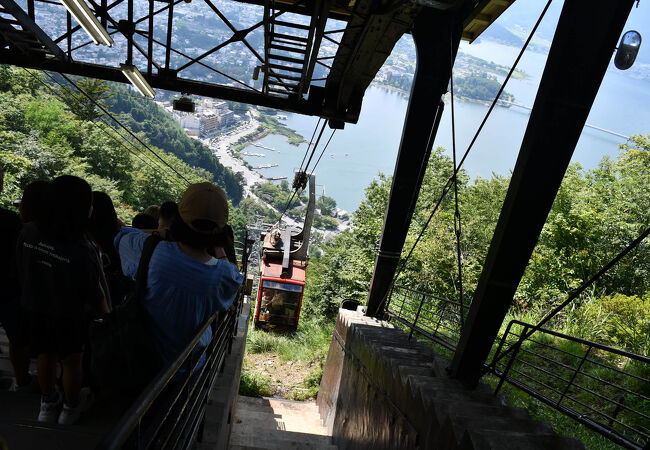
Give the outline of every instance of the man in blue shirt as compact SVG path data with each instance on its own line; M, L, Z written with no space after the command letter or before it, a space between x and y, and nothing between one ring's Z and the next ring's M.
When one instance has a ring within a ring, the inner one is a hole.
M228 218L228 206L225 193L221 188L207 182L190 185L185 192L179 206L179 213L173 223L171 232L177 242L162 241L155 247L149 267L146 294L142 300L152 335L163 364L169 364L188 343L202 324L214 313L228 309L233 302L243 279L236 266L224 259L216 259L209 253L220 239ZM138 229L123 227L114 240L120 254L123 271L125 275L135 278L142 250L148 234ZM201 338L199 347L206 347L212 336L209 330Z

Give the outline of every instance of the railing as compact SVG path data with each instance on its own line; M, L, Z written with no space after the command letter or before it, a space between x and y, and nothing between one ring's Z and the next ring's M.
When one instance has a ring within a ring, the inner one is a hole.
M407 330L410 338L416 333L449 351L454 352L460 336L461 324L461 306L459 302L401 286L394 286L390 293L386 308L386 314L389 320L394 321ZM469 307L463 304L462 309L466 312Z
M134 448L142 449L155 448L189 448L199 435L209 394L223 365L225 358L230 352L233 337L237 330L237 319L241 311L243 291L240 287L235 302L235 308L224 313L214 315L204 323L191 341L173 363L164 368L133 403L113 429L106 436L98 448L107 449ZM196 351L202 335L212 328L212 338L208 346L202 350Z
M650 448L650 358L542 328L528 336L534 326L514 319L508 325L488 370L499 378L495 393L499 392L505 381L624 447L632 449Z
M164 368L138 397L97 448L106 449L135 448L140 449L165 449L190 448L196 440L201 438L206 405L218 375L223 369L225 358L231 351L233 337L237 334L238 319L242 309L244 294L244 285L242 285L236 295L233 308L214 315L204 322L191 341L170 365ZM200 339L209 329L212 334L212 340L204 349L197 351ZM241 254L245 284L249 251L244 245Z
M485 365L485 371L497 376L496 396L506 382L600 434L617 444L630 449L650 450L650 358L542 328L531 334L534 325L514 320L509 323L503 336L499 341L491 363ZM445 357L451 357L456 349L461 333L460 302L400 286L394 286L390 293L386 308L386 319L396 323L412 337L429 340ZM462 308L466 315L469 307L465 304Z

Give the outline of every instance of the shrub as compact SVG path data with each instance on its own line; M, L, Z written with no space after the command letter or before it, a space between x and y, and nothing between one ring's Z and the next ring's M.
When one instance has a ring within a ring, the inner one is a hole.
M592 332L599 334L591 337L593 339L599 338L609 344L626 349L633 352L644 355L648 354L650 340L650 298L643 299L637 296L629 296L621 294L616 294L612 296L606 296L596 300L593 306L584 310L584 319L592 324L598 323L599 327Z
M249 371L245 366L242 370L240 379L239 394L244 396L255 397L272 395L271 385L271 381L269 377L261 373Z

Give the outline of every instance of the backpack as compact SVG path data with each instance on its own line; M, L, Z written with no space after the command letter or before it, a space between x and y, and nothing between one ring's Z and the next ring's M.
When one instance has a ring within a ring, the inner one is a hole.
M160 360L157 356L157 351L147 325L141 300L145 296L149 265L154 249L161 240L159 236L152 235L146 239L138 266L134 291L119 305L99 319L92 321L89 329L91 352L91 372L100 388L110 393L137 395L153 378L161 368Z

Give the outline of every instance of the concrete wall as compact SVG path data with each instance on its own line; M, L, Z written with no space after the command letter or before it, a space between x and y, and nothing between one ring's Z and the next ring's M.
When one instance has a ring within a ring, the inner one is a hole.
M504 398L494 396L490 388L482 383L476 390L469 390L458 382L445 376L446 361L424 345L413 342L400 330L386 323L363 316L360 312L340 310L317 400L322 419L332 432L334 443L341 449L410 449L415 448L462 449L533 449L537 448L568 449L583 448L576 440L557 437L549 424L532 421L526 410L509 406Z

